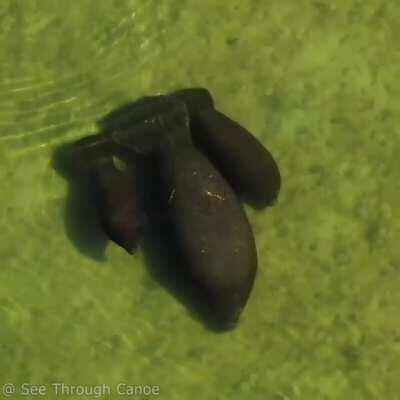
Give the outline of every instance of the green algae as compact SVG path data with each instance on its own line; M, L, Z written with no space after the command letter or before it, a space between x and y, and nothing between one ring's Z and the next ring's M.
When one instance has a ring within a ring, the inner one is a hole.
M2 206L0 210L2 237L0 244L0 382L43 384L60 381L69 384L108 384L114 389L119 382L160 385L160 398L175 399L398 399L400 366L399 281L400 251L393 241L399 237L399 133L399 4L374 0L337 2L236 0L230 3L211 1L107 1L56 2L49 0L2 0L0 7L0 133ZM55 148L97 130L96 122L111 110L142 95L162 93L189 86L206 86L214 93L217 107L243 124L269 148L279 164L284 184L277 206L263 213L248 209L258 247L260 264L254 290L238 330L220 336L210 331L190 314L183 304L154 279L141 252L132 257L113 244L107 245L104 262L87 256L66 234L67 181L51 166Z

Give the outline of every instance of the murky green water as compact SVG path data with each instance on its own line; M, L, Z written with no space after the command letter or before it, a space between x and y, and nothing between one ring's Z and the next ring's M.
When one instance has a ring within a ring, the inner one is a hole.
M45 398L57 398L52 382L74 385L108 384L113 399L134 397L117 393L117 383L159 385L161 399L293 400L298 399L400 400L400 293L400 251L394 242L399 236L399 125L400 5L394 1L262 1L131 0L109 1L2 0L0 4L0 172L2 197L0 255L0 383L14 383L15 392L10 398L24 398L21 384L45 385ZM142 95L199 85L211 89L219 108L252 130L277 157L283 176L283 188L278 206L265 212L248 211L255 230L260 262L256 285L240 326L233 332L218 335L191 316L186 307L153 278L141 252L132 257L113 244L108 244L102 260L100 247L78 238L86 222L73 220L68 211L68 183L52 166L53 153L59 145L97 130L98 119L125 102ZM76 393L63 398L83 398Z

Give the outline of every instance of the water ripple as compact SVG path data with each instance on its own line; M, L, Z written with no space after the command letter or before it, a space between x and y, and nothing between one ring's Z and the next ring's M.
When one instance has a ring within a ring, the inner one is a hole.
M107 25L97 24L79 26L77 32L68 32L57 34L60 39L59 49L52 47L63 57L62 47L67 47L66 59L61 58L61 64L56 63L55 54L46 55L43 60L30 57L32 53L22 51L27 40L33 43L32 48L36 46L45 32L53 25L64 26L59 18L52 18L50 22L36 21L38 29L34 32L25 27L18 31L22 44L14 56L16 63L9 59L0 65L0 144L5 144L14 150L16 155L23 151L29 152L43 150L48 144L66 137L70 131L78 131L81 126L92 125L112 108L112 98L119 89L108 90L117 82L117 87L123 87L124 81L137 71L142 71L149 58L144 56L148 53L147 45L159 35L160 31L152 28L150 24L135 24L137 12L131 10L121 18L113 17L115 21L109 20ZM71 64L71 69L66 68L70 59L75 62ZM74 54L86 54L85 59ZM82 43L74 39L82 36ZM17 46L19 42L16 41L12 44ZM37 77L33 71L38 71ZM25 71L27 76L22 76Z

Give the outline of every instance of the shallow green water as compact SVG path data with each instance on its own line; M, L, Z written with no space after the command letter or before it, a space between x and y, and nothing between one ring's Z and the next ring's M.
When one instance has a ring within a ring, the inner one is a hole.
M393 1L339 1L335 2L239 0L228 2L207 0L110 1L1 0L0 5L0 173L2 193L0 259L0 383L13 382L17 392L10 398L28 398L19 393L22 383L45 384L46 398L57 398L51 382L63 382L67 385L109 385L112 398L129 398L116 392L118 382L159 385L161 399L246 399L250 400L339 399L400 399L400 250L393 242L400 232L399 213L399 127L400 3ZM141 251L132 257L113 244L108 244L102 260L100 247L79 241L79 228L66 212L69 183L51 167L56 147L96 130L96 121L112 109L138 96L190 86L207 86L215 96L218 107L253 131L277 157L283 176L283 188L278 206L265 212L248 211L255 230L260 262L257 282L239 328L232 332L218 335L191 316L185 306L152 278ZM75 394L64 398L83 398Z

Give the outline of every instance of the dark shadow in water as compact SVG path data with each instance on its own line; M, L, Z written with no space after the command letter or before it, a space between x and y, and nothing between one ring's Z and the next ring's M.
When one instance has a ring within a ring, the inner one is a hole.
M193 281L188 273L188 269L182 265L182 258L177 251L177 247L167 223L166 214L161 200L158 167L155 159L148 158L140 163L139 191L147 221L143 235L140 241L140 249L144 252L146 267L153 278L168 291L171 295L185 306L190 316L203 324L209 329L217 333L224 332L229 328L220 324L216 319L201 288ZM97 261L105 261L104 251L108 240L101 227L96 210L92 203L88 189L91 185L74 169L73 143L67 143L56 149L54 153L52 162L53 168L69 182L69 190L65 212L65 225L67 235L79 252ZM132 104L126 104L105 116L99 123L101 133L108 134L114 130L129 126L129 115L132 111Z
M78 251L94 260L104 262L105 260L105 250L108 240L101 227L98 219L97 212L90 200L90 195L87 189L87 183L84 178L78 175L74 168L74 164L73 147L71 143L67 143L56 149L53 155L52 164L53 168L68 181L69 185L65 208L64 219L66 234Z

